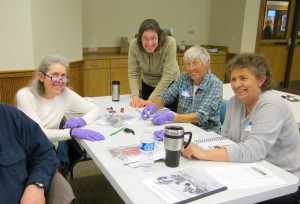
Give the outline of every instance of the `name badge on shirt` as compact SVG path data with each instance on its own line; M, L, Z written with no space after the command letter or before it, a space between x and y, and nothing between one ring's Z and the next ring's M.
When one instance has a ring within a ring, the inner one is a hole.
M247 132L251 132L252 126L252 121L249 121L247 126L244 131Z
M181 91L181 95L186 97L190 97L189 89L187 88L183 88L182 93Z

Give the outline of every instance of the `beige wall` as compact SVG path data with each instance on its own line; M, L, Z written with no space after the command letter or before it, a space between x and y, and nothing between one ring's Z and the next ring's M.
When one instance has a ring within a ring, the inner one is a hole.
M218 0L212 0L211 13L211 21L209 33L210 38L209 39L209 44L228 46L229 48L229 52L235 53L248 52L254 52L255 50L256 34L259 15L260 4L260 0L228 0L224 1Z
M120 46L120 37L128 37L129 41L138 30L140 23L147 18L154 18L159 22L162 28L173 28L173 34L178 44L183 40L188 44L211 44L228 46L230 52L238 53L242 51L254 52L260 0L188 0L184 1L178 0L156 0L150 1L140 0L28 0L1 0L0 15L1 30L0 35L0 70L21 69L31 69L37 66L44 55L56 53L64 55L71 61L82 60L82 47L89 47L92 40L97 47L115 47Z
M31 27L31 19L30 4L29 0L1 0L0 13L0 23L1 27L0 38L0 70L13 69L17 69L21 68L28 69L32 68L34 63L33 48L32 32Z
M70 61L81 60L82 58L82 31L81 0L21 0L1 0L0 13L0 23L1 27L0 40L0 70L31 69L37 67L40 61L45 55L57 53L66 56Z
M229 51L235 53L239 53L241 48L243 29L244 18L245 10L245 4L246 0L228 0L224 1L216 0L212 0L211 20L211 24L209 32L210 34L210 38L209 40L211 44L227 46L229 47Z
M134 33L137 33L140 25L142 21L148 18L153 18L157 20L162 28L173 28L173 34L178 44L183 40L188 44L207 44L209 39L210 12L211 0L172 0L153 0L149 1L143 0L101 0L82 0L83 32L83 46L88 48L91 44L91 41L94 41L94 45L98 47L115 47L120 46L120 37L128 37L129 42L133 37ZM189 34L189 31L194 31L194 34Z
M246 0L246 8L244 18L243 29L241 45L240 52L254 52L255 50L255 46L257 30L259 15L260 4L260 0Z
M43 57L49 54L59 54L67 57L69 61L82 60L82 25L81 4L81 0L31 0L31 4L32 26L33 37L34 59L35 65L38 65Z

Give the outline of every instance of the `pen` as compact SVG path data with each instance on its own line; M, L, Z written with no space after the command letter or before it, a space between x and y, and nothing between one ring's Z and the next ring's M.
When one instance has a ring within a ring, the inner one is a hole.
M125 129L126 128L122 128L110 134L110 136L112 136Z
M268 174L266 173L265 172L261 170L256 167L251 167L253 170L259 173L264 176Z

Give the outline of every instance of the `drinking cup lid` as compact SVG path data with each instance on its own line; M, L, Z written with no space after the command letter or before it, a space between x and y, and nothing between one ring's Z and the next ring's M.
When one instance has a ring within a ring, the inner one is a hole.
M184 131L183 127L179 126L167 126L164 128L164 132L166 135L175 136L182 136L184 132Z

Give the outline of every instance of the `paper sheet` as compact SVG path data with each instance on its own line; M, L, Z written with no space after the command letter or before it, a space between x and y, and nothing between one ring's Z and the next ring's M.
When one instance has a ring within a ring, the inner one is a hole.
M260 165L253 163L248 163L246 164L229 165L223 166L206 168L207 171L219 181L219 182L228 187L228 190L245 189L250 188L254 188L266 186L282 185L287 183L277 176L272 172L266 169Z

